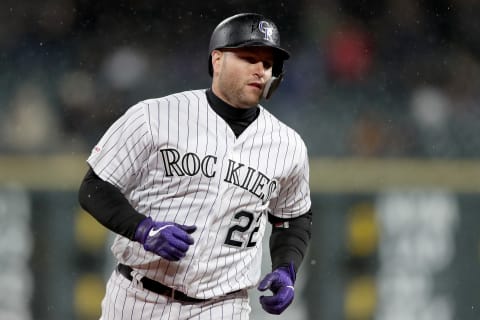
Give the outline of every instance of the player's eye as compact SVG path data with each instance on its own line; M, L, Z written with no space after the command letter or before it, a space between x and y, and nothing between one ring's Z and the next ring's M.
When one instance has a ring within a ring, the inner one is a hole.
M273 64L271 61L267 60L262 60L257 57L251 56L246 56L242 59L251 64L255 64L259 62L261 62L263 65L264 69L268 70L269 69L271 68Z
M258 59L254 57L246 56L247 57L242 58L246 61L251 64L254 64L258 62L259 61Z
M268 61L263 61L263 65L266 70L270 69L271 67L272 69L272 64L273 66L272 62Z

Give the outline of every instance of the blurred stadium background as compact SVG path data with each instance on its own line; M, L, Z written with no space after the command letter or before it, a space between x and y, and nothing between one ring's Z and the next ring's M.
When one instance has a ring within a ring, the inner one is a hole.
M79 208L75 194L86 169L85 158L108 125L130 106L140 100L182 90L208 87L210 79L207 72L208 40L213 27L225 17L241 11L259 12L274 18L281 31L283 44L293 55L286 65L287 75L281 88L265 106L302 134L310 150L314 227L312 244L297 284L297 299L285 315L271 319L420 320L480 319L480 294L480 196L480 2L472 0L342 0L254 1L250 0L202 1L99 1L83 0L7 1L0 2L0 280L0 318L16 320L98 319L105 280L114 265L109 252L110 234ZM252 319L270 319L260 309L252 291ZM266 256L263 272L270 266Z

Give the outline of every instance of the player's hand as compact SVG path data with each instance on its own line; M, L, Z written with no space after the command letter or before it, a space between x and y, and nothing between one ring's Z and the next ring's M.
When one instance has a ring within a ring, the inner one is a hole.
M280 267L265 276L258 286L258 290L263 291L269 289L275 294L272 296L260 296L260 302L263 309L270 314L280 314L290 305L294 298L294 292L295 272L292 263L287 267Z
M157 222L148 217L139 224L135 233L135 240L143 244L144 249L154 253L170 261L177 261L184 257L190 245L194 244L194 240L190 235L196 230L196 226L192 225L192 226L181 225L173 222Z

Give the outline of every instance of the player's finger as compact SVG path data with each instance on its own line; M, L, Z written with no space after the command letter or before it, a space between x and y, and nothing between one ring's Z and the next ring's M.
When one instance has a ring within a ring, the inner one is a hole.
M294 291L292 287L282 287L275 295L271 296L260 296L260 302L263 309L270 313L275 314L279 314L283 312L292 302L294 297Z
M191 245L194 243L194 239L186 232L182 229L176 228L178 229L176 229L172 231L172 236L173 234L172 240L176 239L186 244Z
M279 289L275 295L267 297L264 297L265 303L267 305L282 305L289 304L293 299L294 295L294 291L292 287L288 286L289 287L283 287Z
M191 234L196 231L197 227L194 225L189 226L187 225L178 225L178 226L189 234Z
M278 303L274 303L272 297L265 296L261 296L260 299L260 303L263 309L269 313L271 314L275 314L277 315L281 313L284 309L283 305L279 305Z
M166 247L165 249L170 255L179 259L184 258L186 255L187 250L188 252L188 245L187 247L183 247L180 249L174 246L169 246L171 247Z
M184 241L181 239L175 238L171 238L173 239L169 239L169 245L172 249L177 250L183 252L185 252L189 249L190 245L191 244Z
M268 274L267 274L258 286L258 290L263 291L264 291L270 288L273 282L276 278L276 274L272 273Z
M184 254L179 254L178 252L176 253L171 250L167 249L162 249L158 254L167 260L172 261L177 261L184 257L186 255Z
M270 307L277 305L281 302L282 302L280 298L276 295L272 295L274 296L261 296L260 298L262 305L267 306L272 306Z

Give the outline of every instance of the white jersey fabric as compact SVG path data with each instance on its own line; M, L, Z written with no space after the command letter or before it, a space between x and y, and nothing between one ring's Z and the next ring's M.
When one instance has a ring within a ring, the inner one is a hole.
M192 235L195 241L184 258L177 262L171 262L143 249L142 245L121 236L117 236L111 249L119 262L130 266L140 274L183 292L189 296L205 299L221 296L234 291L255 286L259 280L261 268L262 240L267 220L267 212L282 218L293 218L305 213L310 209L309 172L307 150L300 136L261 106L257 119L237 138L227 123L210 107L204 90L192 90L155 99L145 100L129 108L107 131L94 148L87 161L98 176L119 188L134 208L139 212L157 221L170 221L187 225L196 225L197 229Z

